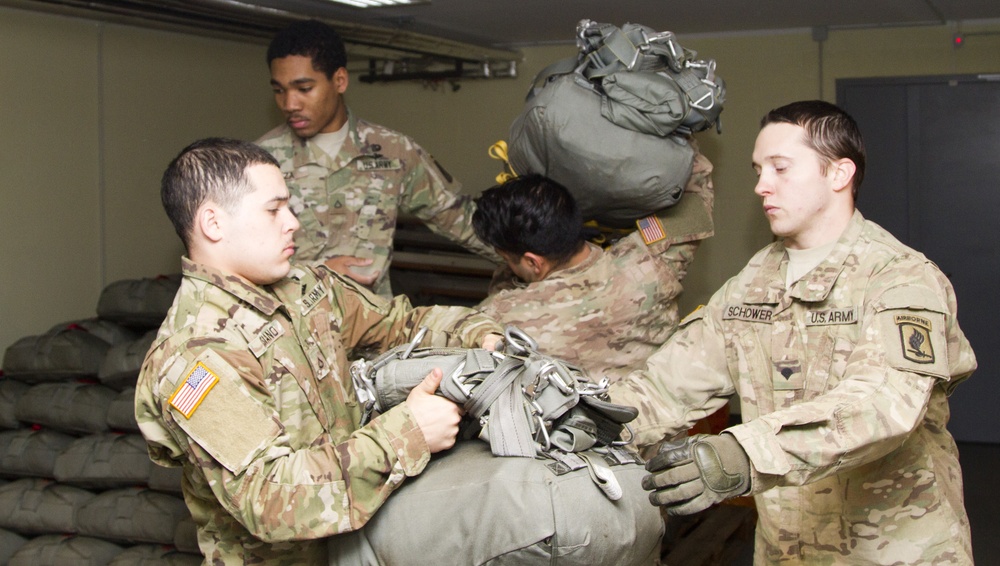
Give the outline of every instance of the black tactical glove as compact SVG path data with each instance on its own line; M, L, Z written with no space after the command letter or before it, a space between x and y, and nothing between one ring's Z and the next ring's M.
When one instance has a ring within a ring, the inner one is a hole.
M748 493L750 486L750 462L744 450L731 434L719 435L694 435L683 440L662 445L656 456L646 463L646 471L653 472L642 479L642 488L650 492L649 498L654 505L665 506L669 515L689 515L705 509L726 499Z

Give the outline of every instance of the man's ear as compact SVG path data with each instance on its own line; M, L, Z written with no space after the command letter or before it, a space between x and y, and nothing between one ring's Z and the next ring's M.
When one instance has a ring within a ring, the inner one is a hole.
M834 185L834 190L838 192L846 188L851 188L853 179L857 169L855 162L847 158L842 158L830 164L831 170L831 174Z
M548 260L542 256L531 252L525 252L522 257L524 263L528 268L537 278L536 280L541 280L548 271Z
M217 243L223 239L225 224L225 212L220 206L213 202L209 201L201 205L196 212L194 225L196 232L200 232L203 237L213 243Z
M349 74L346 67L340 67L335 72L332 77L335 88L338 93L343 94L347 89L349 85Z

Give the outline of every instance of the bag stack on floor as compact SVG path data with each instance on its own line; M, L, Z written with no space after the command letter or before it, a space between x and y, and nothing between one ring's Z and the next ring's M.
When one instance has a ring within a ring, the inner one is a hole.
M162 468L151 463L134 417L134 390L141 364L180 284L180 276L114 282L102 291L95 318L58 324L42 335L22 338L5 350L0 378L0 565L18 566L45 563L89 565L132 564L181 566L201 564L194 526L180 492L181 470Z

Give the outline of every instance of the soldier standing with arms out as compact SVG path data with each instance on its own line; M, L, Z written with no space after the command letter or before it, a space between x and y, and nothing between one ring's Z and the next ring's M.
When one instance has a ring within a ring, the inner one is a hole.
M864 145L855 121L838 107L822 101L804 101L778 108L765 115L753 152L753 165L759 176L756 190L777 241L757 253L740 273L724 285L704 307L685 318L671 341L649 359L647 367L612 386L612 399L641 407L635 427L639 439L681 430L737 393L741 399L743 423L716 435L695 436L662 451L648 463L644 484L652 501L674 515L691 514L730 497L754 494L759 515L754 564L972 564L973 559L956 444L946 428L949 415L948 394L977 368L974 353L956 321L956 295L946 276L929 260L862 216L853 205L866 168Z
M404 402L360 428L361 411L348 372L347 357L359 347L389 348L407 342L426 324L431 345L493 348L501 330L495 322L462 307L411 308L404 296L389 303L323 267L292 266L293 234L300 225L288 207L289 193L273 156L249 142L212 138L192 144L176 157L164 174L161 191L164 206L187 250L180 289L143 364L136 391L136 417L154 463L183 467L183 495L196 523L200 547L210 564L327 565L327 541L320 538L361 528L400 483L422 472L432 454L453 445L461 415L458 406L434 394L442 374L434 369Z
M459 194L460 188L450 175L410 137L356 117L347 107L343 97L349 83L344 44L335 30L317 20L295 22L274 37L266 53L276 102L287 122L264 135L256 142L275 156L291 192L290 206L303 226L295 259L306 262L324 262L332 269L365 285L387 298L392 297L388 276L397 217L401 213L417 216L432 230L485 257L496 259L491 250L480 243L470 227L474 205L469 197Z
M681 282L702 239L713 235L712 213L714 198L710 160L696 152L692 173L680 201L674 206L640 221L645 230L637 230L606 249L586 241L580 213L571 192L554 181L538 175L517 178L487 190L478 199L473 225L480 239L495 249L506 263L494 279L500 282L477 308L503 324L514 324L539 342L541 349L582 368L596 379L607 377L614 381L643 366L646 359L668 340L678 324L677 298L682 290Z

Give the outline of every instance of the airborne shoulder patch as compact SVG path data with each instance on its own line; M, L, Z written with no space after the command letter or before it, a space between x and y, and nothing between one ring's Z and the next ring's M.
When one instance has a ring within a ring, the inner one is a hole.
M207 367L203 362L198 362L189 372L169 399L169 404L185 417L189 419L211 390L219 381L218 375Z
M929 319L911 314L895 314L893 320L898 328L899 332L903 357L912 362L923 364L933 364L935 360L935 354L931 340L932 323Z

